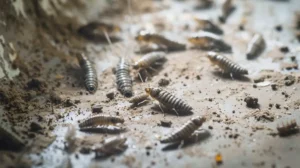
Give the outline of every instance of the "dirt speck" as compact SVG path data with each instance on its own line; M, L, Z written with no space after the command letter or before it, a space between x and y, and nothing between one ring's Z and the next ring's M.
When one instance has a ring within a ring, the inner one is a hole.
M92 108L92 112L95 113L102 113L102 111L103 107L99 104L95 104L97 105L93 105Z
M162 78L162 79L159 80L158 83L159 86L165 86L169 85L170 81L170 80Z
M32 122L30 125L30 131L35 132L37 132L43 129L41 128L43 127L39 126L41 125L36 122Z
M166 127L171 127L172 123L171 121L163 120L161 120L159 124L159 126Z
M247 96L244 100L244 102L246 102L247 107L252 108L257 108L259 106L258 102L258 98L256 98L248 96L248 98Z
M285 85L288 86L293 85L294 84L296 79L295 76L289 75L284 78L285 81Z
M106 97L110 99L110 100L114 99L115 95L114 91L110 91L110 92L106 94Z

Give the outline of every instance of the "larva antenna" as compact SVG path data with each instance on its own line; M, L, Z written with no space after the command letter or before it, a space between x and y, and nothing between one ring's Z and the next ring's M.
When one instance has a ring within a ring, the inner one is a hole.
M110 49L113 54L114 51L112 45L112 43L108 34L106 30L104 29L102 29L103 32L107 41L109 44ZM117 53L115 53L116 56L120 58L120 55Z

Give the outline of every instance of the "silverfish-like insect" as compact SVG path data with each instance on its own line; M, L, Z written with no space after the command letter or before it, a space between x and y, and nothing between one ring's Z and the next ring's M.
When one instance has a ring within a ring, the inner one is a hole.
M98 82L97 75L96 71L94 67L87 57L85 55L81 54L77 54L77 58L81 68L83 69L84 75L84 80L86 89L91 93L95 93L97 89L98 85Z
M225 74L230 74L238 76L242 75L246 75L248 74L248 70L242 67L236 63L235 63L226 57L218 54L214 52L208 52L208 55L207 55L210 61L214 64L219 66L219 68L221 68Z
M206 32L202 32L204 33L195 36L189 37L188 40L191 43L197 48L199 48L205 50L210 50L221 51L228 52L226 51L231 51L231 46L225 42L219 37L211 33Z
M130 75L130 65L125 58L121 58L116 68L116 81L118 89L121 93L122 94L126 97L131 97L133 95L132 88L132 79Z
M223 33L222 29L221 29L211 21L207 19L194 18L194 19L198 24L199 28L205 31L211 32L219 35L223 34Z
M149 95L147 94L142 94L138 95L134 97L132 97L129 101L129 103L132 103L133 105L137 105L142 103L148 100L149 100Z
M118 26L101 22L92 22L88 24L79 28L78 31L78 33L84 37L89 40L96 41L106 41L105 33L106 33L110 36L110 40L114 42L120 40L118 37L111 35L113 33L120 32L121 28Z
M97 115L93 116L87 119L82 121L81 123L80 121L79 127L81 128L93 126L102 125L113 125L119 123L124 123L124 119L120 117L107 115Z
M148 31L141 31L136 37L135 39L140 42L144 42L153 43L160 45L163 45L167 47L168 51L175 51L184 50L186 49L186 45L170 40L166 38L161 35L147 32Z
M115 136L117 137L113 137L105 141L103 145L98 148L97 148L94 150L96 154L96 158L99 157L104 156L108 156L113 154L118 153L125 150L127 147L127 145L125 144L127 140L128 139L122 136Z
M280 136L286 136L297 133L298 131L299 133L299 128L296 121L294 120L290 121L289 123L283 124L281 125L283 126L277 126L277 129Z
M176 97L170 93L159 88L145 88L145 92L150 95L150 96L156 100L161 104L166 107L174 110L177 114L178 116L178 111L184 113L191 113L193 108L187 104L182 100Z
M252 59L256 57L262 53L265 48L266 44L265 45L265 41L262 36L263 35L257 34L256 33L249 43L247 49L246 55L247 59Z
M222 13L220 17L219 18L220 21L224 23L225 23L229 15L233 12L235 8L233 4L232 5L232 0L224 0L224 2L222 6Z
M192 134L194 132L204 123L206 119L203 117L198 116L194 117L187 122L181 127L177 130L171 134L160 140L161 143L171 143L181 141L190 137Z
M99 126L93 127L93 126L91 127L86 127L80 128L80 131L86 132L97 133L102 133L113 134L117 134L125 131L126 129L125 127L111 126Z
M13 150L19 150L25 147L26 144L24 140L23 140L15 133L12 130L1 124L0 127L0 139L3 144L4 141L4 144L0 145L0 146L5 145L4 147L7 147Z
M164 52L152 52L150 53L149 53L145 55L140 59L136 62L135 63L133 67L136 69L143 69L152 68L151 66L155 64L157 64L161 65L166 59L165 55L167 54Z

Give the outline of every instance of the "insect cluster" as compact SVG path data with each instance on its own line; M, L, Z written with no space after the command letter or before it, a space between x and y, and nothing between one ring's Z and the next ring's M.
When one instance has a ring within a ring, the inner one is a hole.
M132 71L138 72L136 74L142 82L147 82L149 78L149 72L157 72L159 68L163 68L164 63L168 61L168 52L175 52L189 49L185 43L178 42L158 33L151 33L148 31L144 30L138 32L135 38L140 47L136 53L144 54L140 59L134 62L128 58L121 57L115 68L115 79L117 88L122 95L135 107L150 101L152 98L158 102L160 110L164 113L164 110L171 110L174 114L181 115L193 114L196 111L190 105L175 94L161 88L149 87L145 87L145 92L135 96L133 87L135 84L131 77ZM224 55L233 52L231 45L223 40L221 36L225 33L220 26L209 19L205 19L193 18L197 25L197 29L202 31L196 35L192 35L186 39L192 45L191 49L198 49L207 52L207 59L214 65L218 66L224 74L228 74L232 76L242 76L249 75L249 71L241 65ZM98 115L89 118L79 123L80 131L96 133L117 134L126 131L125 127L118 126L124 123L124 119L118 116ZM172 143L197 138L199 135L198 130L206 120L206 118L197 116L192 118L176 131L166 136L159 141L162 143ZM87 39L115 39L114 33L121 31L121 27L102 23L94 22L79 29L79 33ZM94 93L97 89L98 84L96 72L90 61L85 56L81 55L77 57L80 65L84 72L85 85L89 92ZM106 141L99 147L95 148L96 157L113 154L116 152L122 151L128 146L124 143L128 140L120 135ZM244 54L246 58L250 60L262 55L266 46L266 42L261 34L255 33L252 39L249 41L247 49ZM222 6L219 19L221 23L225 23L235 8L232 0L225 0ZM283 126L278 126L277 129L280 136L285 136L296 133L300 130L295 120ZM199 8L208 8L212 6L213 0L202 0L198 2ZM219 155L215 160L221 163L223 158Z

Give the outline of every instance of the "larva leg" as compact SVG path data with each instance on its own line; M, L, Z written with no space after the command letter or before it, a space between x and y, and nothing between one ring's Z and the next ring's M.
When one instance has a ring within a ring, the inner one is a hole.
M144 83L142 76L141 75L139 71L138 73L139 77L142 82Z
M157 72L157 70L150 66L148 68L155 72Z
M178 148L179 149L181 149L184 145L184 140L181 140L179 145Z
M174 108L173 109L175 112L178 118L179 115L178 111Z
M158 104L160 108L163 113L163 116L165 116L165 113L161 105L161 103Z

